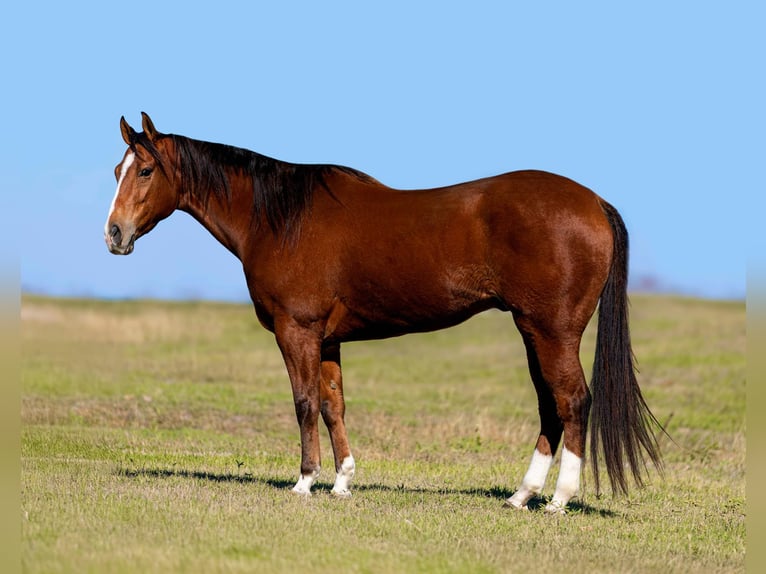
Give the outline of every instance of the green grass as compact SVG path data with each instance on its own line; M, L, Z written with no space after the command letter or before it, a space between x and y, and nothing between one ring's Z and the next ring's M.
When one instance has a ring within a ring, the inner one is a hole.
M299 468L299 440L288 379L272 335L260 328L249 306L227 304L58 300L25 296L22 300L22 442L21 446L22 560L24 572L538 572L564 568L569 572L744 572L745 539L745 304L662 297L633 297L632 329L644 395L660 421L666 421L676 444L662 440L666 463L665 479L652 472L649 485L628 497L594 496L590 473L586 470L584 491L564 518L548 516L539 508L552 493L555 471L532 512L516 512L501 508L524 474L537 433L536 398L527 373L523 346L509 316L496 312L483 314L456 328L440 332L343 346L348 431L358 467L351 500L335 500L329 493L334 475L329 441L323 436L324 471L310 500L290 494ZM594 332L587 330L581 353L587 373L593 358Z

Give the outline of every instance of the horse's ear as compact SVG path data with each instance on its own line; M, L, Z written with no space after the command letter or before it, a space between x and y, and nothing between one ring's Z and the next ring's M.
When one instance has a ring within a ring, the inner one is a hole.
M123 139L127 145L132 145L133 137L135 136L135 132L133 128L129 125L123 115L120 120L120 126L121 132Z
M150 117L145 112L141 112L142 118L142 126L143 130L148 137L150 141L154 141L160 133L156 129Z

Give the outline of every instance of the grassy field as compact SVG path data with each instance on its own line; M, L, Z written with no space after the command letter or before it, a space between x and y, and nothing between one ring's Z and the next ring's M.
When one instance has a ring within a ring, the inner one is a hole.
M595 496L588 470L583 493L564 517L548 516L539 509L524 513L501 508L524 474L538 429L536 399L527 372L523 346L508 314L485 313L458 327L441 332L344 346L343 355L349 435L358 466L353 498L339 501L328 494L334 477L330 443L323 437L324 472L311 499L290 494L299 468L299 439L287 376L272 335L260 328L249 305L62 300L22 297L22 442L21 446L22 560L24 572L333 572L717 572L745 571L745 304L662 297L633 296L632 330L646 400L678 444L662 441L667 466L664 480L653 472L648 486L626 497ZM581 349L586 372L592 363L594 332L588 330ZM557 473L552 471L544 495L550 497Z

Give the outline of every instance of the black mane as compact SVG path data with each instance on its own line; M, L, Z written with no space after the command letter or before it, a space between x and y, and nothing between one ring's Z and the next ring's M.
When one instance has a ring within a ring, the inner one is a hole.
M334 165L295 164L281 161L244 149L222 144L206 142L171 134L175 145L181 177L182 192L190 194L206 205L211 193L230 201L231 192L229 174L238 173L250 175L252 182L253 201L252 206L256 223L264 218L274 234L288 237L299 232L302 216L311 206L313 195L319 185L330 193L324 178L334 172L341 171L367 181L373 181L370 177L353 169Z

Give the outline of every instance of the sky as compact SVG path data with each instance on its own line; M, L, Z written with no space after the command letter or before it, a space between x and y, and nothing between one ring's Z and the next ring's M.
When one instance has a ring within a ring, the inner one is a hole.
M357 168L396 188L421 188L445 185L520 169L542 169L570 177L604 197L621 211L631 235L631 272L636 289L651 281L665 291L712 298L744 298L750 229L755 225L764 185L757 174L764 161L764 10L755 2L545 2L214 2L74 2L16 2L2 9L3 106L0 156L3 192L13 209L4 211L3 260L19 267L21 290L60 296L184 298L245 301L247 292L240 263L187 214L178 211L139 241L130 257L110 256L103 241L103 226L116 186L113 170L126 150L118 129L121 115L138 129L141 110L150 114L158 130L243 147L286 161L341 164Z

